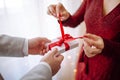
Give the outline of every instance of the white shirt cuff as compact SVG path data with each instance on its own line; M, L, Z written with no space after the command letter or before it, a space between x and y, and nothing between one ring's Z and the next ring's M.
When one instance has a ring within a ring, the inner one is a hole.
M26 38L23 46L23 52L24 56L28 56L28 40Z

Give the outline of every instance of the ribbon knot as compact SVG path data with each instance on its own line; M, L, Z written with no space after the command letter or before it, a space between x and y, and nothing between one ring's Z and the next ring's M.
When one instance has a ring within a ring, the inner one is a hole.
M63 43L65 45L65 49L66 51L70 49L70 47L67 42L69 42L67 41L73 39L73 37L68 34L65 34L64 37L64 39L60 37L59 39L58 37L59 40L55 42L50 44L49 46L49 50L51 50L51 48L57 46L61 46Z

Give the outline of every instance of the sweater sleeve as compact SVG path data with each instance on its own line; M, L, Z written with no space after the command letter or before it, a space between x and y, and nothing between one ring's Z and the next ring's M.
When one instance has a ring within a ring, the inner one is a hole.
M120 42L116 41L116 42L111 40L105 39L103 39L105 47L104 45L104 47L103 52L102 50L103 55L112 56L116 58L120 58ZM120 38L120 37L119 36L119 38Z
M83 0L82 4L81 5L76 12L72 15L70 15L70 16L67 20L62 22L64 26L66 26L73 27L73 28L80 24L84 19L85 9L86 11L86 5L87 1L85 0Z

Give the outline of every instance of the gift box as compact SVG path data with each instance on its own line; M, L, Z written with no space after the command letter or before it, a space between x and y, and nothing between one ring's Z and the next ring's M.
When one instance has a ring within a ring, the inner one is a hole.
M62 37L58 37L57 39L52 40L52 41L48 46L49 50L51 50L55 48L57 48L59 52L59 53L63 53L67 51L75 48L79 46L79 39L74 38L68 34L65 34L64 37L64 41Z
M51 50L55 48L57 48L60 53L64 53L66 51L70 50L79 46L79 39L84 37L73 38L70 34L64 34L64 30L60 16L61 17L60 13L59 15L59 20L61 35L61 36L63 36L56 39L52 40L52 41L48 46L49 50Z

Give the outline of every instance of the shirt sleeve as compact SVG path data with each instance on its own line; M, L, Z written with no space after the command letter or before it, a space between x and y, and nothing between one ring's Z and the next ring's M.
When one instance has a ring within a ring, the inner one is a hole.
M25 39L24 46L23 45L23 50L24 56L28 56L28 39Z
M45 62L40 62L40 64L39 64L32 69L25 75L20 79L22 80L52 80L52 72L50 67L49 64L48 64Z
M25 38L12 37L7 35L0 35L0 56L6 57L4 56L9 57L25 57L23 56L27 55L27 47L26 50L23 50L24 44L26 48L27 44L27 42L25 45Z

